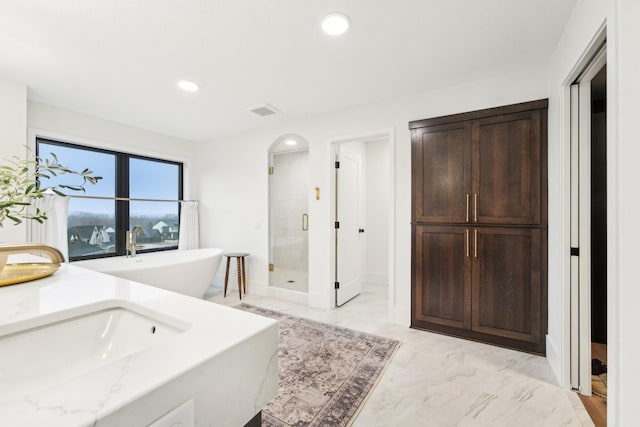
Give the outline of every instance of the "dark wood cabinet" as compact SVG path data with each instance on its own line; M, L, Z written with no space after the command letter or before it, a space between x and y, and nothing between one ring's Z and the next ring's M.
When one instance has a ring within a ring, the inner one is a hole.
M472 274L474 283L472 294L472 323L471 330L490 335L536 344L540 338L541 325L542 273L542 229L485 227L487 228L474 228Z
M546 267L546 193L546 100L542 100L445 117L411 122L412 140L412 327L439 332L543 354L547 324Z
M472 122L473 131L472 144L473 198L473 222L485 224L513 224L526 225L541 224L541 175L540 171L541 131L541 110L534 110L479 119Z
M461 223L539 225L543 219L542 210L547 208L541 203L542 187L546 185L541 174L542 132L546 132L546 111L538 109L444 124L428 125L412 129L413 221L417 223ZM421 121L422 126L428 121Z
M461 328L471 328L471 264L469 240L470 230L460 227L434 226L417 226L414 240L416 259L414 275L417 282L422 284L417 288L414 300L415 306L416 321Z
M468 222L470 218L472 184L471 165L471 127L468 121L444 125L420 128L413 131L413 140L412 149L413 167L414 221L424 223L457 223Z

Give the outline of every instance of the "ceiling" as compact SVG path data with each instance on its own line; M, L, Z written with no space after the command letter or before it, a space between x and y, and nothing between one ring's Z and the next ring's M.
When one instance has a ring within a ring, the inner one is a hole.
M29 99L197 141L205 141L278 121L306 117L514 71L546 65L576 0L353 0L349 1L269 0L54 0L0 0L0 76L27 84ZM342 37L330 37L320 31L320 17L337 10L349 15L352 29ZM263 119L246 110L266 101L283 112ZM199 83L201 90L195 93L183 92L175 86L181 78Z

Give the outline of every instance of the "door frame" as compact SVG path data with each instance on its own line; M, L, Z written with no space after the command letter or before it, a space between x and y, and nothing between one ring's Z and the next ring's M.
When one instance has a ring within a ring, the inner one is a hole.
M333 230L336 194L335 193L336 186L335 177L335 160L337 152L336 147L341 144L352 142L379 140L386 139L389 159L389 195L388 224L388 300L387 315L390 322L394 322L395 292L395 238L396 234L395 225L395 202L396 198L395 193L395 154L396 148L394 127L389 129L375 130L353 135L334 138L329 140L330 148L330 163L328 164L330 177L330 212L329 219L331 223L331 229ZM335 250L335 233L330 233L329 239L330 271L335 272L336 265ZM331 298L330 309L336 308L334 296L334 284L333 281L327 285L331 287Z
M571 331L572 335L571 356L571 385L586 396L591 396L591 229L591 81L606 63L606 46L603 46L571 87L572 130L571 147L571 186L571 197L572 201L571 214L571 247L579 247L579 257L572 256L571 277Z
M584 232L590 233L584 222L573 230L574 237L572 241L572 226L575 222L572 218L572 181L578 177L572 175L572 155L577 155L572 149L572 138L581 132L572 119L572 85L584 77L600 54L605 63L610 61L606 50L607 40L607 29L605 21L599 28L563 83L561 101L562 163L563 173L562 194L563 192L561 226L563 243L561 264L562 278L562 306L561 375L560 380L563 387L572 388L577 379L582 386L579 391L586 395L591 395L590 369L591 365L590 330L590 284L587 279L582 281L580 288L572 289L572 270L583 272L590 263L579 263L571 255L570 249L577 233L583 237L580 244L580 257L584 259L590 256L590 248L585 243ZM608 123L607 135L608 139L607 146L608 158L613 149L612 126ZM590 186L582 185L579 195L581 204L590 203L590 194L582 195L583 190L590 190ZM611 317L613 302L610 294L608 298L608 330L612 328ZM609 192L614 181L611 176L613 169L608 168L607 176ZM607 246L611 248L615 244L613 233L609 232L607 238ZM577 160L581 163L590 159L590 151L580 150L584 157ZM583 366L582 372L572 375L572 366L576 363ZM613 206L611 197L607 199L608 208L610 218ZM608 227L610 232L613 223L609 222ZM610 274L607 282L611 285ZM612 112L608 105L608 115ZM577 321L579 329L574 328ZM587 379L587 367L589 374Z

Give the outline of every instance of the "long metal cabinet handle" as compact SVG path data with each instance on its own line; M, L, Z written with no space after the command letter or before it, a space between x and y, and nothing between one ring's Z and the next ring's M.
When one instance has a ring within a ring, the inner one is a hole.
M478 194L476 193L474 193L474 222L477 222L478 220Z
M465 235L466 239L465 240L466 245L465 253L466 257L469 257L470 255L470 250L469 229L466 229L465 231Z
M478 231L476 228L474 231L474 257L477 258L478 258Z
M303 214L302 217L302 230L304 231L308 231L308 214Z
M469 222L470 216L470 195L468 192L466 195L466 222Z

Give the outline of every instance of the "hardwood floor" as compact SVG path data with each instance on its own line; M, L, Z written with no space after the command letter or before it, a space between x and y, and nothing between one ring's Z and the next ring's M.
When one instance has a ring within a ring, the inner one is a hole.
M593 422L596 427L605 427L607 424L607 414L606 416L607 407L606 400L598 396L593 395L591 396L585 396L578 394L581 400Z
M580 398L596 427L605 427L607 424L607 403L605 399L595 395L590 396L590 397L579 394ZM592 358L595 358L607 363L607 349L606 344L592 343Z
M605 364L608 363L607 358L607 345L605 344L598 343L592 342L591 348L592 352L592 358L595 358L600 360L604 362Z

